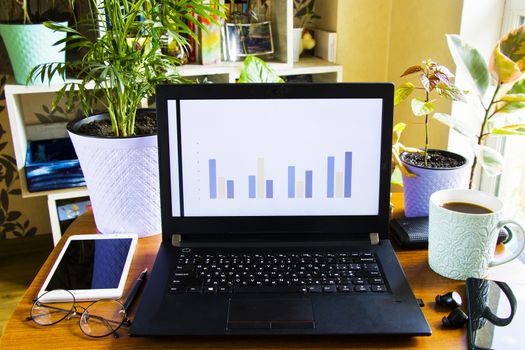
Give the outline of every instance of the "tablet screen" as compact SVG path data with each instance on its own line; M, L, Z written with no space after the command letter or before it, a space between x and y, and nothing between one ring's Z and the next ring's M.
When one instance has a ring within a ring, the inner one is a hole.
M109 289L118 288L128 256L132 242L132 238L116 238L114 239L93 239L71 240L48 284L45 290L63 289L70 290L93 289Z

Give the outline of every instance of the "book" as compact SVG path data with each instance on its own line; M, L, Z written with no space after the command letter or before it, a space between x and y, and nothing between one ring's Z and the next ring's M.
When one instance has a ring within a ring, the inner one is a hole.
M220 26L202 18L199 18L199 21L206 27L207 31L199 30L199 40L200 44L198 46L198 62L204 65L215 64L220 63L221 59L221 30ZM218 17L214 19L218 20Z
M314 37L316 41L316 45L314 49L314 55L324 59L332 63L336 63L336 52L337 36L336 32L332 32L318 29L314 29Z

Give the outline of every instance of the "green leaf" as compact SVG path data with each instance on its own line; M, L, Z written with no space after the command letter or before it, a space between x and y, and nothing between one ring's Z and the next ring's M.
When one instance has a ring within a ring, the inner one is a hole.
M407 82L395 89L394 101L394 105L397 105L403 101L415 90L415 86L411 83Z
M455 85L451 84L440 83L436 86L436 90L439 95L446 98L454 101L467 102L466 97L464 92L458 89Z
M476 144L474 148L474 153L476 154L478 161L483 168L489 176L496 176L502 173L504 159L502 155L498 152L491 148L487 146L481 145Z
M391 184L396 185L403 186L402 171L396 166L394 170L391 175Z
M412 110L415 116L422 116L427 115L433 112L434 110L434 105L429 101L427 102L418 98L413 98L411 104Z
M446 125L452 129L465 136L469 138L474 138L475 134L467 124L462 121L447 114L441 113L434 113L433 118Z
M503 107L502 107L497 110L497 113L514 113L521 110L521 109L525 108L525 103L523 102L513 102L505 104Z
M472 47L461 39L458 35L447 35L447 43L452 56L457 66L467 71L472 82L480 96L484 96L489 84L490 79L487 64L483 57L478 50Z
M525 94L508 94L500 98L500 101L509 102L525 102Z
M395 124L395 126L393 127L393 131L395 132L402 133L406 127L406 123L403 123L402 122Z
M517 63L525 58L525 26L520 26L507 34L505 37L500 40L499 45L501 49L501 53L507 57L512 61Z
M240 83L283 83L284 81L281 77L277 75L271 67L265 62L261 59L253 55L249 55L245 58L243 67L241 71L240 77L238 81Z
M520 68L517 63L512 60L508 57L503 54L500 49L500 45L497 45L492 54L489 68L492 76L497 82L507 83L515 81L521 77L521 72Z
M507 90L507 94L525 94L525 79L520 79L513 84L512 88L508 91Z
M517 125L509 125L499 128L493 128L491 133L495 135L504 135L521 136L525 136L525 124L521 124Z

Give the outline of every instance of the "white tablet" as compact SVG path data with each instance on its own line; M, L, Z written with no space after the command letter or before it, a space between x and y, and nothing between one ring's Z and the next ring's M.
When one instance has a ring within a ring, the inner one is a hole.
M76 300L80 301L106 299L117 299L122 296L126 280L137 243L137 234L87 234L85 235L76 235L69 237L64 246L38 294L39 297L50 290L68 290L74 295ZM62 301L67 300L67 292L62 293L52 293L52 299L45 296L43 301Z

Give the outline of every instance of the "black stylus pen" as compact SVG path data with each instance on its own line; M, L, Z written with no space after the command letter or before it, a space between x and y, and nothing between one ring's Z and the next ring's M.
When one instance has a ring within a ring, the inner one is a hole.
M124 306L124 310L127 312L129 308L132 304L141 286L146 278L147 273L147 269L146 267L140 274L134 284L123 305Z

